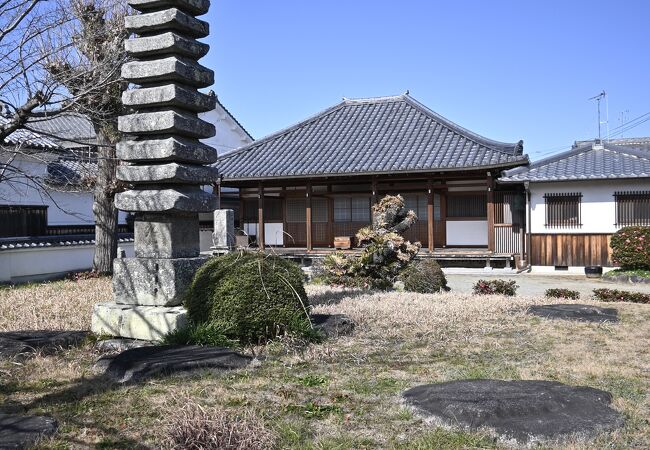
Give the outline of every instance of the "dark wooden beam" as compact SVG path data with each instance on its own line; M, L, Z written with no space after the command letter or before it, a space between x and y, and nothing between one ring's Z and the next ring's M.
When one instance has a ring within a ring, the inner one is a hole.
M495 217L494 200L494 189L495 185L493 176L489 171L487 174L487 185L488 189L487 194L487 205L488 233L488 251L494 252L495 248L495 238L494 221Z
M428 184L427 193L427 230L428 248L429 252L434 252L435 247L434 234L434 201L433 184L433 180L429 180Z
M312 211L311 204L312 192L312 188L311 184L307 184L306 199L306 239L307 251L313 251L312 232Z
M258 231L257 236L258 246L261 250L265 248L264 223L264 189L261 183L258 187Z

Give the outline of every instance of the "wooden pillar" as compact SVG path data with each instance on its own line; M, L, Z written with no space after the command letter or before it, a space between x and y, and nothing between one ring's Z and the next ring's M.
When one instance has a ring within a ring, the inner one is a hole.
M264 205L264 190L262 185L260 184L258 188L258 231L257 236L258 246L261 250L265 248L264 223L264 211L263 213Z
M373 206L377 203L378 199L378 184L376 179L373 179L371 185L372 193L371 202L372 202L371 206Z
M312 188L311 183L308 183L306 193L306 232L307 250L308 252L313 250L312 233L312 211L311 204L312 192Z
M488 251L494 252L495 248L495 238L494 221L495 217L494 204L494 180L491 173L489 171L487 174L487 208L488 230Z
M332 191L332 186L328 184L327 189L328 195L327 199L328 215L328 236L329 246L333 248L334 236L334 199L331 195Z
M217 199L217 208L215 209L221 209L221 183L219 180L218 182L213 184L213 194Z
M428 248L429 252L433 253L435 248L434 235L434 204L433 181L431 180L428 181L427 204L427 230Z

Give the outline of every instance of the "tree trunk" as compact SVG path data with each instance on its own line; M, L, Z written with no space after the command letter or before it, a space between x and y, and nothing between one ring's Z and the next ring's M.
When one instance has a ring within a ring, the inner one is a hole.
M95 250L93 262L93 270L100 273L111 274L113 269L113 260L117 255L117 233L118 211L114 204L117 161L114 146L104 131L100 129L96 131L98 147L98 170L94 194L93 210L95 222Z

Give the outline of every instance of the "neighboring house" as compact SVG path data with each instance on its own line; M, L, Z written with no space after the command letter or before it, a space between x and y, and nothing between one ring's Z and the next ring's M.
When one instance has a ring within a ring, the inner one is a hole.
M0 169L11 157L11 167L19 169L20 173L14 173L11 180L0 181L0 282L42 278L73 270L85 270L91 267L94 248L93 188L97 170L95 145L96 137L92 124L86 116L76 113L64 112L53 114L40 113L30 119L26 127L11 134L3 144L5 151L0 152ZM219 101L215 110L202 114L202 118L214 124L217 131L216 137L205 141L223 151L251 142L252 138ZM132 251L132 236L127 225L127 213L119 212L120 245L129 255ZM210 214L202 216L201 239L202 251L208 250L212 244L212 218ZM231 198L230 205L236 204L237 191L223 193ZM63 247L69 249L63 258ZM9 120L0 114L0 121Z
M521 250L524 198L520 187L496 192L494 181L501 171L527 164L529 159L523 153L523 143L504 143L485 138L440 116L406 94L398 96L361 99L348 99L301 122L222 156L217 164L222 175L222 185L240 189L241 199L240 219L246 233L254 237L260 247L267 245L294 247L295 251L333 248L335 237L353 237L358 229L371 222L371 205L386 194L402 194L408 207L417 213L420 221L406 233L409 240L418 241L441 259L453 248L461 248L466 255L474 254L484 262L487 257L497 255L511 261Z
M532 250L530 261L536 270L577 270L582 271L582 267L596 265L607 267L613 266L609 244L612 234L624 226L631 225L650 226L650 138L630 138L605 141L577 141L571 150L531 164L527 166L506 171L498 181L503 186L523 185L529 193L528 243Z

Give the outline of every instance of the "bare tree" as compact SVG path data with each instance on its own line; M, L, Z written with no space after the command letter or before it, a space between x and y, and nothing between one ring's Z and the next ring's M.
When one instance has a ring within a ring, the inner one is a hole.
M12 163L20 149L10 146L12 133L29 129L36 110L48 109L50 115L67 111L80 112L90 119L95 130L98 168L94 192L93 212L96 226L96 246L92 269L104 273L112 272L112 263L117 251L117 210L114 205L114 196L121 188L115 177L117 161L115 157L115 143L119 140L117 117L121 110L120 98L127 85L120 77L120 68L126 57L122 42L128 35L124 27L124 19L127 9L125 2L118 0L59 0L55 1L27 0L0 0L0 102L4 104L4 120L0 121L0 183L9 181L6 175L19 172ZM31 180L32 184L37 185L39 180Z

